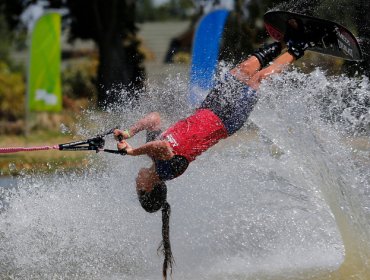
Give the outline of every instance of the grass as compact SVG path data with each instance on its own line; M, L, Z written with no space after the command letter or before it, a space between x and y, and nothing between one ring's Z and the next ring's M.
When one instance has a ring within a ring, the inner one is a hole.
M0 154L0 176L5 176L31 173L38 172L53 172L57 170L72 170L81 169L87 166L88 162L88 152L66 152L55 150L48 150L46 151L22 152L6 154ZM33 134L28 137L11 135L9 136L0 136L0 147L23 147L51 145L75 141L71 136L66 135L56 132L50 132L42 131Z

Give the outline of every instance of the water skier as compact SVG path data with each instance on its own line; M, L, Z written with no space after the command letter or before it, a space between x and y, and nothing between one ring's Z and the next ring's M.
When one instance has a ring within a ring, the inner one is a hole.
M188 166L195 158L222 139L232 135L243 126L257 101L257 91L262 80L273 74L281 72L288 65L303 56L309 44L303 43L296 43L289 41L287 45L287 51L281 55L282 46L279 41L255 52L246 60L228 72L208 95L198 109L190 116L177 122L162 133L160 115L156 112L150 113L126 130L114 130L116 141L120 135L123 139L127 139L146 129L147 135L147 143L135 149L124 140L117 144L118 149L125 149L129 156L148 155L153 161L152 167L140 169L136 181L137 194L142 207L148 212L152 213L162 209L162 250L164 254L163 273L164 280L167 276L167 269L172 267L173 260L169 236L169 228L170 206L166 199L167 193L166 181L173 179L184 173Z

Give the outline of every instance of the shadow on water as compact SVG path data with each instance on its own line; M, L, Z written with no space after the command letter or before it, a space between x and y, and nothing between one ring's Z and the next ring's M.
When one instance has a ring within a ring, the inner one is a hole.
M364 79L361 84L345 77L336 79L327 77L319 69L308 75L292 71L264 83L260 92L260 100L250 118L259 129L245 128L229 139L225 140L197 159L184 175L168 183L168 199L172 206L171 227L171 239L176 262L173 279L351 279L369 279L369 210L367 206L370 201L368 151L357 151L354 161L354 150L345 142L351 122L330 122L321 117L320 98L326 94L332 101L350 83L356 83L355 90L369 97L368 82ZM17 190L9 190L4 193L8 206L0 217L0 279L161 279L161 258L155 254L161 235L161 214L149 214L140 209L134 189L135 175L141 166L148 166L151 162L143 157L133 158L102 154L94 155L90 158L90 167L82 172L64 173L62 169L50 176L35 175L19 178ZM190 112L186 102L187 81L176 75L167 77L163 86L148 86L143 106L129 112L114 107L106 114L86 113L86 119L93 120L97 127L88 129L83 122L76 125L80 134L86 136L116 125L126 127L149 110L158 110L167 116L166 125ZM144 133L129 141L135 146L144 142ZM112 138L107 145L115 146Z

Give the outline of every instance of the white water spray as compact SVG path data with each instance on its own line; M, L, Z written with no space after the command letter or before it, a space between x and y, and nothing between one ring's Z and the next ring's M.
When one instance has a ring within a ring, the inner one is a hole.
M173 251L175 258L174 279L340 279L337 272L346 263L353 263L345 269L348 276L361 275L364 280L370 269L367 263L370 241L368 220L369 210L366 205L370 202L368 151L354 151L344 140L346 135L361 123L366 123L369 115L352 115L351 110L343 111L341 118L328 121L327 115L323 114L320 98L329 98L328 110L338 110L340 93L350 88L369 99L369 84L366 79L356 80L345 77L329 78L322 71L317 70L308 75L293 71L273 78L262 85L258 104L250 118L259 128L259 132L245 128L230 138L223 141L192 163L184 175L168 183L168 200L172 207L170 226ZM161 237L161 213L149 214L144 212L137 201L134 184L136 174L140 167L151 164L148 159L93 153L90 157L90 167L83 172L67 173L60 170L53 176L25 176L18 182L18 188L5 194L8 207L0 214L0 279L161 279L162 258L157 256L156 250ZM80 134L89 136L118 124L126 127L150 110L162 111L169 119L166 124L186 115L190 110L186 105L186 82L178 75L164 81L165 86L149 86L142 106L131 113L115 108L102 115L91 113L86 116L99 124L94 128L86 127L83 122L78 124ZM143 134L130 142L135 146L145 141ZM359 109L362 103L353 103L348 108ZM113 140L107 145L114 145Z

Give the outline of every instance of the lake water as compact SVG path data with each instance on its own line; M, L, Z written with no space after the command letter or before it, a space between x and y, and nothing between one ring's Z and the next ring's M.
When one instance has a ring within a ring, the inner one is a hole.
M344 77L332 78L319 70L308 75L292 71L263 84L260 91L260 99L250 118L258 130L245 128L232 137L223 141L193 162L184 175L168 183L168 200L172 207L171 224L171 240L176 263L173 274L173 279L272 279L370 279L370 232L369 213L370 198L369 149L355 149L349 136L357 120L351 113L362 107L361 103L352 103L351 110L343 111L341 119L329 121L320 105L323 94L330 101L325 110L340 110L341 94L351 89L369 99L369 84L367 79L357 80ZM2 195L7 205L0 215L0 279L161 279L162 257L157 255L156 250L161 239L161 213L148 214L139 207L134 188L135 176L140 167L149 165L150 161L143 157L135 158L104 154L92 154L89 168L82 172L64 173L62 169L51 175L27 175L17 179L17 188L4 191ZM167 115L166 125L190 112L186 104L187 80L174 74L163 81L164 85L150 85L142 106L131 113L119 108L111 109L107 116L88 111L85 117L98 125L95 129L86 128L82 122L76 126L82 138L119 124L124 128L146 112L157 110ZM143 134L128 142L136 146L144 142ZM10 185L7 179L1 181L0 185ZM113 139L108 139L108 145L114 146ZM361 121L366 122L368 117L365 113ZM368 141L366 133L363 140Z

